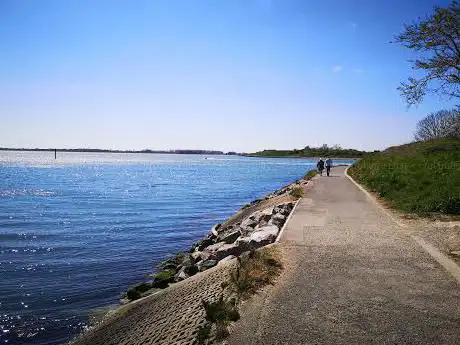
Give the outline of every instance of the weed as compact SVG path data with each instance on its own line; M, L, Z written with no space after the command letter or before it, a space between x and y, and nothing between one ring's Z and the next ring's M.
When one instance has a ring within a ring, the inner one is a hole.
M211 339L220 340L225 338L229 335L228 326L231 322L237 321L240 317L237 306L239 301L243 298L248 297L264 285L272 283L275 277L279 274L282 267L278 251L273 247L250 252L246 255L238 257L238 261L237 265L230 275L229 280L221 284L223 292L217 300L208 302L203 300L202 304L205 311L207 325L199 328L196 339L197 344L206 344Z
M317 175L318 173L318 171L316 170L310 170L310 172L309 170L305 176L305 178L310 179Z
M206 340L210 337L212 327L211 324L206 324L208 325L202 326L198 329L197 337L196 335L196 340L198 344L204 344Z
M294 186L290 192L290 195L297 199L302 197L304 193L304 192L303 188L299 186Z
M265 248L261 250L250 252L248 256L238 257L237 267L230 273L229 286L230 290L235 293L238 299L243 299L249 296L265 285L273 283L275 277L278 276L282 268L281 262L279 258L279 254L275 248Z

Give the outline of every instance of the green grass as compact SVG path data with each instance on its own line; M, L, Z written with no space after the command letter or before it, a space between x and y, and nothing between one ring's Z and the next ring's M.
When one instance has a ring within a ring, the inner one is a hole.
M391 206L402 211L424 216L440 214L455 215L460 215L460 140L451 140L446 139L413 143L399 146L391 147L384 151L372 154L363 158L352 166L349 170L349 174L357 181L365 186L384 200L388 201Z

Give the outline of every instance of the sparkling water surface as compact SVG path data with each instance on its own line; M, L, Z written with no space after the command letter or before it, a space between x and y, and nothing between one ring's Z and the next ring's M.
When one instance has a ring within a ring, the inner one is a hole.
M118 303L121 292L129 286L139 282L165 257L188 248L207 233L213 224L221 222L247 203L301 177L315 165L315 161L304 159L267 159L226 156L108 153L59 153L55 161L53 152L32 152L0 151L0 344L63 344L83 330L88 324L88 315L96 308Z

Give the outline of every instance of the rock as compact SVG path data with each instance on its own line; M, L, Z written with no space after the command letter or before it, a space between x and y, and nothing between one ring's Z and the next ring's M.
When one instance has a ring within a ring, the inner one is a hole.
M233 255L229 255L219 261L218 265L225 262L229 261L237 257Z
M245 229L246 228L255 228L258 224L258 220L254 219L251 219L252 214L251 216L244 220L241 224L241 228Z
M196 251L201 251L205 248L213 244L214 244L214 240L207 238L208 239L204 239L198 242L195 248Z
M201 260L201 256L202 252L200 251L196 251L192 253L191 252L191 256L194 262L195 263Z
M184 268L184 272L189 276L191 276L195 275L199 271L197 266L195 265L192 265L183 267Z
M265 245L270 243L273 242L278 234L279 230L277 226L275 225L268 225L258 229L258 231L254 232L250 235L251 245L252 246L254 245L252 244L257 244L257 247Z
M220 242L216 243L205 248L204 250L208 252L214 252L218 250L219 248L225 244L225 242Z
M272 215L273 211L274 208L272 206L261 211L257 211L252 214L248 218L254 221L258 224L263 221L268 222L270 219Z
M261 213L260 211L256 211L254 212L248 216L248 219L255 220L253 221L258 221L259 218Z
M292 203L285 203L275 206L275 207L273 211L274 214L280 213L285 216L290 215L288 214L292 211L293 205Z
M449 254L452 256L456 257L460 257L460 250L452 250L448 252L450 253Z
M169 283L173 281L175 275L175 271L161 271L157 273L156 273L153 281L152 284L151 284L153 288L159 288L163 289L167 287Z
M174 277L174 281L177 282L188 278L189 276L185 271L185 267L182 267Z
M218 249L215 253L217 260L220 260L230 255L238 256L239 255L245 251L249 250L249 244L245 242L239 242L239 240L238 239L235 243L229 244L225 244Z
M214 225L212 229L211 230L212 235L216 237L220 234L219 233L218 231L221 227L221 224L219 223L215 225Z
M167 260L165 261L159 265L159 268L163 270L176 270L178 266L178 264L169 260Z
M262 211L261 212L262 215L267 215L271 216L273 213L274 207L270 207L268 208L267 208Z
M217 265L217 260L204 260L197 263L197 267L199 270L200 271L204 271Z
M215 259L214 255L210 252L206 251L199 252L201 251L197 251L190 255L193 259L193 263L196 263L203 260L214 259Z
M275 225L280 228L281 227L283 226L286 220L286 216L280 213L276 214L275 214L270 221L269 224L271 224Z
M277 226L273 225L267 225L257 229L249 236L245 237L241 237L234 243L244 249L244 251L249 250L256 249L271 243L275 240L279 230Z
M237 230L227 233L226 233L219 235L218 240L224 242L228 244L231 243L235 242L236 240L241 234L239 230Z
M195 261L193 257L191 255L187 255L181 260L183 261L179 264L182 266L189 266L193 265Z

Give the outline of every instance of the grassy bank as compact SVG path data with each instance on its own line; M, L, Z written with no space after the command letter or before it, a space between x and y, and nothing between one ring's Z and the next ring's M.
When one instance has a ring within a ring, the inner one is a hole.
M426 216L433 214L439 214L460 215L460 140L433 140L435 141L420 142L388 148L387 150L366 156L349 169L349 174L356 180L385 200L393 207L402 211Z

